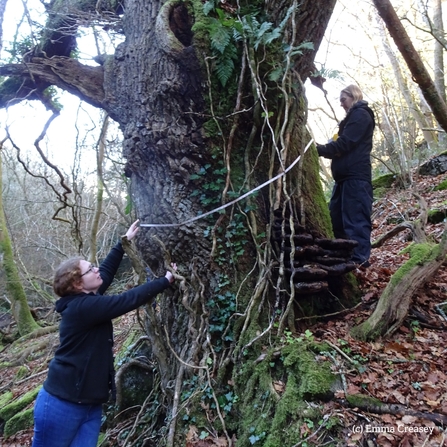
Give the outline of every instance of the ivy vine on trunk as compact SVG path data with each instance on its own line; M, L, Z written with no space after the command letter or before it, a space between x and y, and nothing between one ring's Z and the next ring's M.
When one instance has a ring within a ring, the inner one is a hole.
M42 44L21 63L0 67L0 73L9 77L0 96L0 106L24 97L43 100L48 85L56 85L105 110L119 124L123 134L123 150L126 161L125 173L131 180L133 206L141 223L160 225L143 227L138 238L139 254L152 271L159 274L174 260L179 267L180 288L173 289L158 301L156 308L147 307L141 320L158 369L154 387L162 392L146 398L145 404L158 422L153 436L166 446L183 445L185 434L195 426L224 437L228 445L249 446L256 442L269 447L300 440L300 428L305 418L318 418L318 412L309 412L304 400L328 397L334 379L327 361L315 361L316 354L323 349L309 337L295 338L297 315L313 315L351 304L359 290L347 278L330 280L323 292L298 293L290 265L299 253L297 241L314 240L332 236L330 220L319 177L319 159L306 128L307 110L304 82L315 71L313 60L334 7L335 0L240 1L230 2L191 0L148 1L126 0L124 10L106 10L112 3L71 0L69 11L61 11L61 2L51 2L47 30L56 30L65 13L66 47L60 49ZM111 55L100 55L98 67L88 67L66 56L77 27L76 8L81 19L100 24L113 19L126 38ZM217 213L211 212L264 183L266 187ZM293 169L268 183L298 160ZM49 59L40 48L55 50Z

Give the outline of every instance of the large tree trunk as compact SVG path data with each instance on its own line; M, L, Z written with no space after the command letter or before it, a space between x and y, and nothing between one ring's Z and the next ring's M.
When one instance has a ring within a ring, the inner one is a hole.
M174 260L179 266L180 287L165 294L156 307L146 308L145 328L158 366L165 405L161 420L168 421L167 445L174 446L178 413L211 417L231 445L229 423L241 446L249 444L250 432L243 419L254 403L249 399L238 407L238 414L222 416L220 401L224 396L242 394L264 344L279 344L284 325L295 331L295 315L329 311L352 300L356 289L336 275L348 271L344 263L307 273L305 266L299 274L323 276L324 280L297 279L295 265L306 264L306 255L324 258L329 252L347 257L347 248L332 250L326 248L332 229L319 177L318 157L306 128L307 109L303 84L313 70L313 60L335 4L335 0L274 1L242 2L240 11L228 2L207 2L208 16L204 15L204 2L150 1L126 0L122 23L126 38L113 55L102 58L102 67L86 67L65 57L32 57L26 67L7 66L0 73L28 77L30 72L44 84L57 84L107 111L123 130L126 173L131 178L133 203L143 225L137 241L142 257L154 273L161 273ZM266 184L246 199L200 219L196 217L226 204L261 184ZM272 377L265 377L252 390L260 406L265 392L270 394ZM271 436L286 437L291 418L299 417L294 413L277 422ZM299 379L297 359L284 367L291 381L290 392ZM275 412L275 394L268 396L271 417ZM299 163L275 181L269 182L299 159ZM0 105L12 99L5 94L0 100ZM296 397L310 397L303 390ZM311 396L321 391L317 385ZM181 397L191 392L190 400Z
M313 58L335 2L304 1L290 17L283 40L294 48L307 41L314 42L315 50L303 50L300 57L293 55L287 63L280 47L254 49L255 37L247 33L238 48L235 70L223 87L213 70L225 53L208 58L209 43L201 1L195 10L173 2L143 4L128 0L123 23L126 40L118 49L113 59L105 62L104 104L110 115L120 123L124 137L124 153L127 158L127 174L131 177L134 204L142 223L168 225L143 227L138 242L143 257L154 272L161 272L172 260L177 262L182 280L180 289L159 303L160 313L148 307L146 328L160 372L161 386L168 398L168 445L174 445L178 411L197 413L198 401L184 402L181 394L196 388L184 384L198 383L213 390L213 415L222 432L231 437L227 426L232 420L221 415L216 399L228 390L227 381L232 381L231 393L243 394L246 383L239 370L242 357L248 366L258 356L266 335L274 335L274 323L294 329L295 312L315 313L334 302L329 295L298 295L287 272L287 255L284 251L289 227L297 233L301 227L313 237L331 235L330 222L318 174L318 158L313 147L304 155L302 150L311 139L305 129L306 111L303 83L311 72ZM301 163L284 177L224 211L184 224L261 184L287 168L301 154ZM268 2L265 12L274 27L279 26L293 2ZM264 58L270 59L274 68L283 69L277 81L268 79L270 67L262 64ZM276 248L269 242L275 222L284 239ZM251 434L239 430L242 446ZM251 404L246 403L238 408L243 416ZM338 287L337 294L346 305L346 299ZM239 18L231 10L227 20Z

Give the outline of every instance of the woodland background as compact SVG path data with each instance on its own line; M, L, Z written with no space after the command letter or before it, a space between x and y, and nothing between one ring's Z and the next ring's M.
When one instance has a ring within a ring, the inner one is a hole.
M54 299L51 289L52 270L66 257L79 253L93 262L100 261L136 216L127 179L123 172L122 135L110 117L56 89L62 109L60 116L53 120L43 105L30 101L2 109L2 198L5 221L11 239L15 262L32 313L43 327L52 327L58 322L52 310ZM336 399L321 404L321 418L307 417L301 427L301 437L290 444L296 446L327 445L446 446L447 392L445 371L446 335L445 307L447 286L445 264L413 299L409 316L393 338L367 343L353 340L348 329L368 317L392 275L409 257L400 251L412 241L407 229L373 250L372 268L355 273L362 291L362 300L355 309L323 318L322 322L300 321L300 331L285 330L283 344L298 348L308 339L327 342L333 350L322 354L332 362L334 370L344 380ZM446 133L440 127L370 1L351 2L339 0L314 63L319 75L326 79L322 89L308 81L305 86L309 110L309 130L322 143L333 135L343 114L338 102L339 91L345 85L354 83L360 86L377 117L373 158L375 178L391 173L391 181L384 187L376 186L375 193L373 238L377 239L403 222L416 220L422 208L414 194L422 196L433 215L425 230L438 242L444 231L447 202L446 175L441 170L430 176L420 176L419 166L446 151ZM10 397L0 404L0 417L6 422L10 416L1 410L34 389L44 377L47 362L57 344L57 335L41 333L32 349L15 352L16 327L3 271L0 275L1 297L2 366L1 393ZM441 0L393 1L398 14L445 101L444 58L446 47ZM38 30L40 13L24 0L18 11L17 27L3 23L2 60L7 64L25 52ZM104 440L112 445L145 445L135 433L140 425L151 427L144 414L144 404L140 403L136 411L110 425ZM183 439L188 446L228 445L228 439L214 429L213 412L203 404L203 410L210 419L207 428L196 426L192 420L187 423ZM80 44L78 57L85 62L96 54L86 55L87 48L100 54L117 43L115 34L96 30L84 30L86 44ZM375 403L347 409L343 404L343 390L352 394L362 393L391 405L376 412ZM117 321L117 352L139 324L138 315L130 315ZM0 445L30 445L30 428L0 439ZM321 178L328 198L333 183L327 165L321 162ZM135 280L131 268L126 268L115 290L130 286ZM221 408L237 407L239 397L227 393ZM262 445L263 434L254 432L249 441L255 446ZM279 396L284 393L285 384L279 380L273 384ZM332 424L339 426L338 438L331 438ZM58 217L61 205L70 219ZM372 433L365 432L365 426L377 427Z

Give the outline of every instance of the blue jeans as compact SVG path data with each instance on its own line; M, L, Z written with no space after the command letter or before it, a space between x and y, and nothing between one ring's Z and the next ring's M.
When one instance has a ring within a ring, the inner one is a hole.
M42 387L37 397L34 408L34 434L32 447L96 447L99 435L101 425L102 405L94 405L78 404L60 399L48 393Z

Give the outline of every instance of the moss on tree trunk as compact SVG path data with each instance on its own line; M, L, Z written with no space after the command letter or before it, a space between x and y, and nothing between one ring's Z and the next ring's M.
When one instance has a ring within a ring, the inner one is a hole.
M17 325L20 336L23 336L41 327L35 321L32 315L28 304L27 299L18 271L14 258L13 250L6 223L6 219L3 206L2 194L0 193L0 254L2 258L2 268L5 274L6 280L7 297L11 303L11 310ZM2 174L1 151L0 152L0 192L2 186Z

